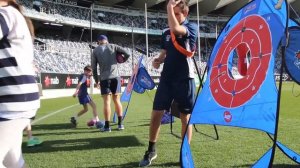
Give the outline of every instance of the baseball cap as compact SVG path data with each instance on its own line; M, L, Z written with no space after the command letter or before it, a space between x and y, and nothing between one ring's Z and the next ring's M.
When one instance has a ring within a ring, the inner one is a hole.
M97 39L98 41L107 40L108 40L107 36L105 35L99 35Z

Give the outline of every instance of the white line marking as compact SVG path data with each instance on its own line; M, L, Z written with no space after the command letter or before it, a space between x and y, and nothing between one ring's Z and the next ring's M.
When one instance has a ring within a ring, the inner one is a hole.
M30 124L33 125L47 118L63 111L78 105L80 104L75 104L70 106L69 106L58 110L50 113L42 117L35 120Z

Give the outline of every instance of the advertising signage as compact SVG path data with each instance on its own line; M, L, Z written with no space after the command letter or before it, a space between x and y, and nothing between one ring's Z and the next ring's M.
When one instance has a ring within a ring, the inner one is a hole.
M69 74L51 73L41 73L41 80L42 88L45 89L59 89L72 88L76 88L76 87L79 82L79 80L80 74ZM124 87L126 86L130 78L130 76L122 76L121 79L121 86ZM159 78L157 75L156 77L152 77L155 83L158 84L159 82Z

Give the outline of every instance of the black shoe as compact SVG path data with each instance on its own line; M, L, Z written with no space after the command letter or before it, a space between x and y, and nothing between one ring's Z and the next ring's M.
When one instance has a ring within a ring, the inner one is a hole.
M76 127L77 126L77 122L75 118L76 117L71 117L70 120L71 124Z
M152 152L146 151L143 159L140 161L139 166L141 167L145 167L151 165L152 160L156 159L157 157L157 156L156 152Z

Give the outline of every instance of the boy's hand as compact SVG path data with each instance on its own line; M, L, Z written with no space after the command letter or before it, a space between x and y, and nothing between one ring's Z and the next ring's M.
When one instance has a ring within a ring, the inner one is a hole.
M74 99L77 95L75 92L73 95Z
M99 81L96 86L98 90L99 89L101 88L100 83Z
M172 9L176 6L178 5L176 4L178 4L182 1L180 0L169 0L167 7L169 8L173 8Z

